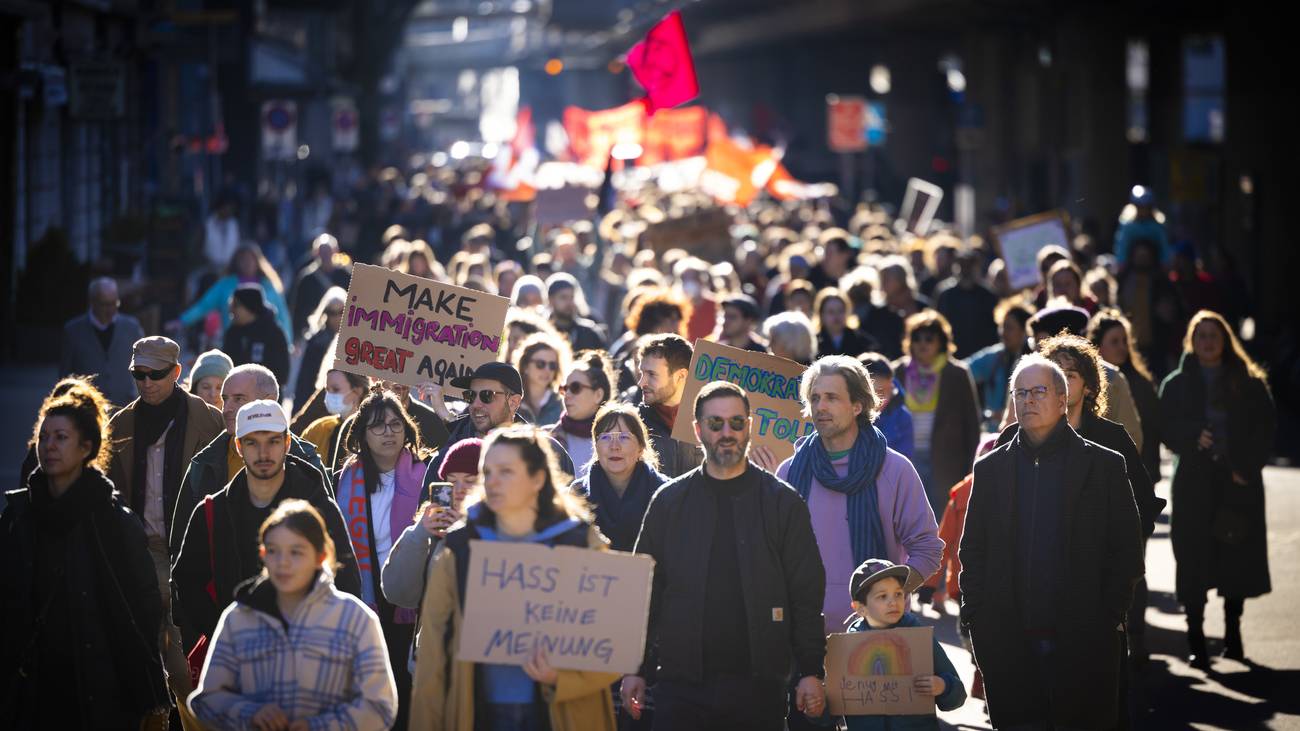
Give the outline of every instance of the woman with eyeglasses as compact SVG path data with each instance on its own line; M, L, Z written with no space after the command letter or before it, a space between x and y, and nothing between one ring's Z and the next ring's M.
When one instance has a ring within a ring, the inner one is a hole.
M913 463L925 486L936 520L941 519L948 500L949 490L970 473L980 436L980 415L975 385L969 370L960 360L950 357L955 351L950 324L940 313L927 309L908 317L905 322L904 348L907 354L896 365L895 372L900 377L907 406L913 417Z
M598 410L613 397L612 388L616 378L613 367L603 350L586 350L579 353L574 364L570 367L560 388L564 409L559 421L545 430L563 446L573 462L576 478L580 479L588 473L594 456L592 436L593 420Z
M658 471L658 457L649 440L648 431L635 406L617 402L610 402L601 407L594 417L591 442L595 457L586 475L572 482L571 489L577 494L584 496L594 509L596 525L610 541L613 550L632 551L651 497L669 478Z
M534 425L541 427L553 425L561 419L564 406L558 390L560 374L567 370L570 353L570 348L565 340L550 333L539 332L527 337L520 345L516 353L514 365L523 379L523 397L518 413Z
M398 399L390 391L375 390L361 402L357 415L343 443L349 455L339 474L336 499L349 529L362 580L362 599L378 614L393 667L399 695L398 718L394 728L405 729L412 678L403 659L407 657L414 635L416 611L389 604L381 589L381 570L395 541L412 522L419 506L427 460L419 430Z
M618 674L555 669L544 652L537 649L523 666L466 662L454 657L464 622L464 577L459 574L470 561L471 541L494 541L603 550L607 546L580 497L565 488L550 441L542 431L524 425L492 431L484 442L482 456L482 484L470 499L465 520L450 530L434 556L420 611L422 641L417 651L410 728L457 731L509 729L513 731L614 731L615 725L610 685L618 679Z

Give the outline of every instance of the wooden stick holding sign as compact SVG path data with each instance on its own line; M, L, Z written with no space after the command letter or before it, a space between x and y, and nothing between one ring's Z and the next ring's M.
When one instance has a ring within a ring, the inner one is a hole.
M826 674L825 682L830 712L835 715L926 715L935 713L935 697L918 693L913 689L916 675L933 675L933 629L928 627L873 630L842 634L832 634L827 637Z
M654 560L648 556L564 546L552 548L540 544L471 540L464 609L457 660L523 666L538 648L544 651L551 666L562 669L632 674L637 673L644 654Z
M510 303L508 299L371 265L355 263L335 353L337 369L414 386L430 379L441 386L455 377L470 374L480 364L499 360L504 350L505 317Z
M748 351L701 339L696 341L681 404L672 432L673 438L686 443L698 443L693 427L695 398L703 386L714 381L732 382L745 390L750 400L752 420L751 445L768 447L780 462L793 455L795 439L814 432L814 424L803 417L800 396L800 382L806 367L789 360L767 354Z

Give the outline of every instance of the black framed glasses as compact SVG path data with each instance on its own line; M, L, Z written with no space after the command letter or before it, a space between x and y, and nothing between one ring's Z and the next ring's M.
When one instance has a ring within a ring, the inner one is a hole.
M378 422L372 423L367 426L369 433L375 436L383 436L389 433L402 433L404 429L404 424L400 421L389 421L385 422Z
M143 381L147 378L153 381L160 381L168 377L174 371L174 366L155 370L139 369L132 369L131 373L134 379L138 381Z
M704 421L706 427L713 432L721 432L725 426L729 426L734 432L746 431L748 427L748 417L739 415L725 419L719 416L713 416L707 417Z
M507 392L488 389L484 389L477 391L467 389L463 393L463 398L467 403L472 404L477 400L486 405L491 404L497 395L507 395Z

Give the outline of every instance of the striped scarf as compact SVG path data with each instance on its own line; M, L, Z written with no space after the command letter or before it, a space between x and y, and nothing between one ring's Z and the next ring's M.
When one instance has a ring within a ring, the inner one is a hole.
M887 442L882 433L873 425L863 426L860 422L859 435L850 451L848 469L843 477L837 474L820 435L812 434L802 437L796 443L794 456L787 476L790 483L805 501L809 500L813 478L827 489L847 495L847 519L849 524L850 540L855 562L886 556L887 547L879 516L876 478L883 464Z

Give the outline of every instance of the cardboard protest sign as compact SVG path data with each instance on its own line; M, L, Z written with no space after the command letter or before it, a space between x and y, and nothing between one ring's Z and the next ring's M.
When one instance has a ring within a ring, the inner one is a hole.
M1012 288L1017 289L1035 286L1039 279L1037 256L1041 249L1051 244L1069 248L1068 218L1064 212L1058 210L1014 220L993 229L1004 261Z
M568 546L549 548L539 544L490 541L471 541L464 610L457 660L512 665L525 665L537 647L543 649L553 668L630 674L638 672L645 646L654 560L648 556L614 551L598 551Z
M567 185L553 189L536 189L535 222L539 225L562 225L575 221L591 219L591 210L587 203L588 196L594 194L590 188L574 185Z
M505 317L510 302L505 298L405 274L384 267L354 264L344 317L341 323L335 356L337 369L414 386L428 379L442 386L455 377L469 374L482 363L499 360L504 348Z
M928 627L881 630L829 635L827 639L826 672L825 683L830 711L834 715L913 715L932 714L936 711L934 697L915 693L914 678L918 675L933 675L933 629Z
M669 249L679 248L710 263L729 261L735 256L730 230L731 220L726 211L719 209L708 209L674 219L667 220L648 226L641 236L641 242L660 256Z
M726 381L736 384L746 391L750 400L752 420L751 445L768 447L780 461L793 455L795 439L814 432L814 424L802 416L802 403L799 396L800 382L806 367L776 356L748 351L701 339L696 341L681 404L672 434L673 438L688 443L698 443L693 427L695 397L703 386L714 381Z
M917 236L926 236L929 232L930 225L944 195L943 189L933 183L917 178L910 178L908 182L900 217L905 223L905 230Z

